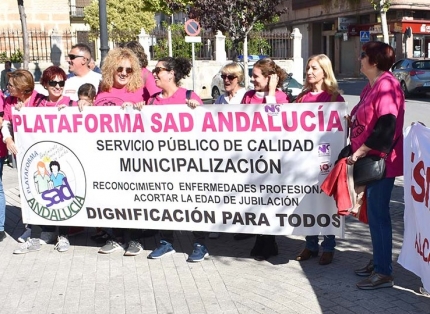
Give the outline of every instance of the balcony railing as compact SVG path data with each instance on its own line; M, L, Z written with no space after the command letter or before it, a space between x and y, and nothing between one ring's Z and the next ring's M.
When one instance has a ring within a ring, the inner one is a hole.
M76 17L83 18L84 16L84 7L80 6L70 5L70 16L72 17Z

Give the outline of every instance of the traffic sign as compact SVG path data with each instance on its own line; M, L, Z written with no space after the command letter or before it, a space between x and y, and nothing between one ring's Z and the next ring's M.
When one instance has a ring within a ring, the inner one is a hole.
M185 32L190 36L196 36L200 33L201 29L200 25L197 21L193 19L190 19L186 21L184 26L185 28Z
M185 42L190 43L201 43L201 37L199 36L185 36Z
M370 40L370 32L368 31L360 31L360 42L369 42Z

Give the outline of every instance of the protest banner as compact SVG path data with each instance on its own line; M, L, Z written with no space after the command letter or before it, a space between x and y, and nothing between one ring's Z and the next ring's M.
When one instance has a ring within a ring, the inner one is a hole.
M430 129L420 124L415 124L406 129L404 133L404 199L405 203L404 222L404 237L401 251L399 256L398 261L403 267L411 271L420 277L426 290L430 292L430 206L429 202L430 184Z
M111 106L86 108L81 114L75 106L59 111L55 108L24 108L20 112L14 111L13 125L18 149L18 170L20 178L23 222L33 224L208 231L256 233L261 234L332 234L343 237L343 218L338 215L333 199L321 192L320 185L334 164L338 153L345 144L345 103L314 103L310 104L201 106L193 110L184 105L158 106L146 106L140 111Z

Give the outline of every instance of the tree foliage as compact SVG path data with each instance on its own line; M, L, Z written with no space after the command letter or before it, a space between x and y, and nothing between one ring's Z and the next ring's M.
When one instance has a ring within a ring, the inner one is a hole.
M108 35L110 39L116 42L123 42L133 40L140 34L142 28L148 33L152 31L155 26L154 11L160 5L157 5L158 1L153 1L154 5L150 11L148 9L150 1L134 0L107 0L106 3ZM93 37L97 38L100 29L99 20L99 4L98 0L94 0L91 4L84 9L84 20L90 27L92 31L96 33Z
M243 42L250 32L258 22L264 24L272 22L282 14L286 12L286 7L281 6L283 0L255 0L251 1L247 0L194 0L189 12L189 17L198 20L203 28L210 29L214 31L219 30L224 33L227 33L232 41L233 47L233 51L238 51L239 43Z

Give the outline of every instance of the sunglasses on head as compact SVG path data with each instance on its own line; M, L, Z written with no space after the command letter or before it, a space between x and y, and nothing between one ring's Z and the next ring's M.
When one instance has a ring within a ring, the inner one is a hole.
M222 74L221 77L224 81L227 77L228 79L228 80L232 81L233 80L238 77L234 75L230 75Z
M164 67L155 67L152 71L153 75L155 72L155 74L159 74L159 72L164 71L170 71L170 70Z
M85 58L85 57L80 55L68 54L68 58L71 60L73 60L80 57Z
M119 66L121 67L118 67L116 71L119 73L122 73L124 70L125 68L126 73L129 74L133 73L133 69L130 67L125 67Z
M58 81L52 80L48 82L48 85L52 87L56 87L58 83L59 87L64 87L65 83L65 81L64 80L60 81Z
M364 59L367 55L363 50L360 55L360 59Z

